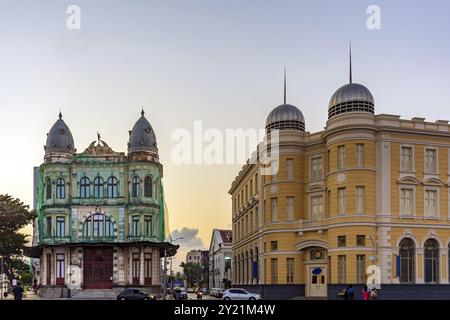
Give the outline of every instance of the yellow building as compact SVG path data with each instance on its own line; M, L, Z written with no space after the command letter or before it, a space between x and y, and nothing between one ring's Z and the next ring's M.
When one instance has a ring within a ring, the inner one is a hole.
M381 286L380 297L408 298L435 297L444 292L449 296L450 288L449 282L450 200L449 188L450 176L450 127L447 121L426 122L424 118L402 119L397 115L374 114L374 98L366 87L352 82L350 77L350 82L336 91L329 102L328 120L323 131L314 133L305 132L305 121L300 109L285 103L272 110L266 120L266 133L279 129L279 149L278 172L273 175L261 175L262 164L246 164L235 179L229 191L232 197L233 253L233 286L245 287L263 294L265 298L288 298L298 296L327 296L332 299L348 284L356 285L359 296L359 285L379 279Z

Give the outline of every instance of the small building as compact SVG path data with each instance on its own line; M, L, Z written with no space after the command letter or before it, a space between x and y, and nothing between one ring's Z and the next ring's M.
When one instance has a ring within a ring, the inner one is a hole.
M227 288L231 286L232 275L231 272L232 242L232 230L225 230L213 229L209 251L209 285L210 289L215 288Z

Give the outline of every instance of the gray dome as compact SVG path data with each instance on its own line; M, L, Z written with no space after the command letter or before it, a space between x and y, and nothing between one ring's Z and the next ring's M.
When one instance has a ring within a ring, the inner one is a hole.
M75 153L75 149L73 137L69 128L62 119L62 116L60 112L59 118L51 128L48 134L47 133L47 138L45 148L45 154L54 153L66 153L70 154Z
M364 86L360 84L355 83L351 83L343 86L336 91L331 98L329 103L328 114L328 119L336 115L349 112L368 112L374 114L374 99L370 91Z
M155 134L149 122L144 116L144 111L142 111L141 114L142 115L139 119L135 124L130 134L128 145L128 153L137 152L145 152L158 153L156 138Z
M305 120L303 115L301 111L296 107L292 105L288 104L282 104L271 111L268 116L266 120L266 129L268 133L271 129L288 130L296 130L305 131Z

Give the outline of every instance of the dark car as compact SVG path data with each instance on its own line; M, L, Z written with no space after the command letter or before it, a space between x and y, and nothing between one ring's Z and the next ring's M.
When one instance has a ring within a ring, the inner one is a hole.
M188 299L188 295L186 290L182 289L175 289L174 293L173 294L174 299L179 300L186 300Z
M136 289L126 289L117 296L117 300L156 300L156 296L148 293L142 290Z

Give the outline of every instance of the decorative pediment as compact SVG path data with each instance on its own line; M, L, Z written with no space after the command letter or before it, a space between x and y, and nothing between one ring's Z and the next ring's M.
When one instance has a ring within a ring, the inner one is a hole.
M420 182L416 177L412 176L405 176L398 180L398 183L401 184L417 185L421 183Z
M313 185L308 185L307 189L306 187L306 192L309 193L316 192L320 192L325 191L325 186L322 184L311 184Z
M437 178L429 178L423 182L423 185L434 186L442 186L446 184L441 180Z
M116 152L111 149L105 141L101 140L96 140L98 141L93 141L89 146L82 154L82 155L95 156L118 156L122 155L122 153Z

